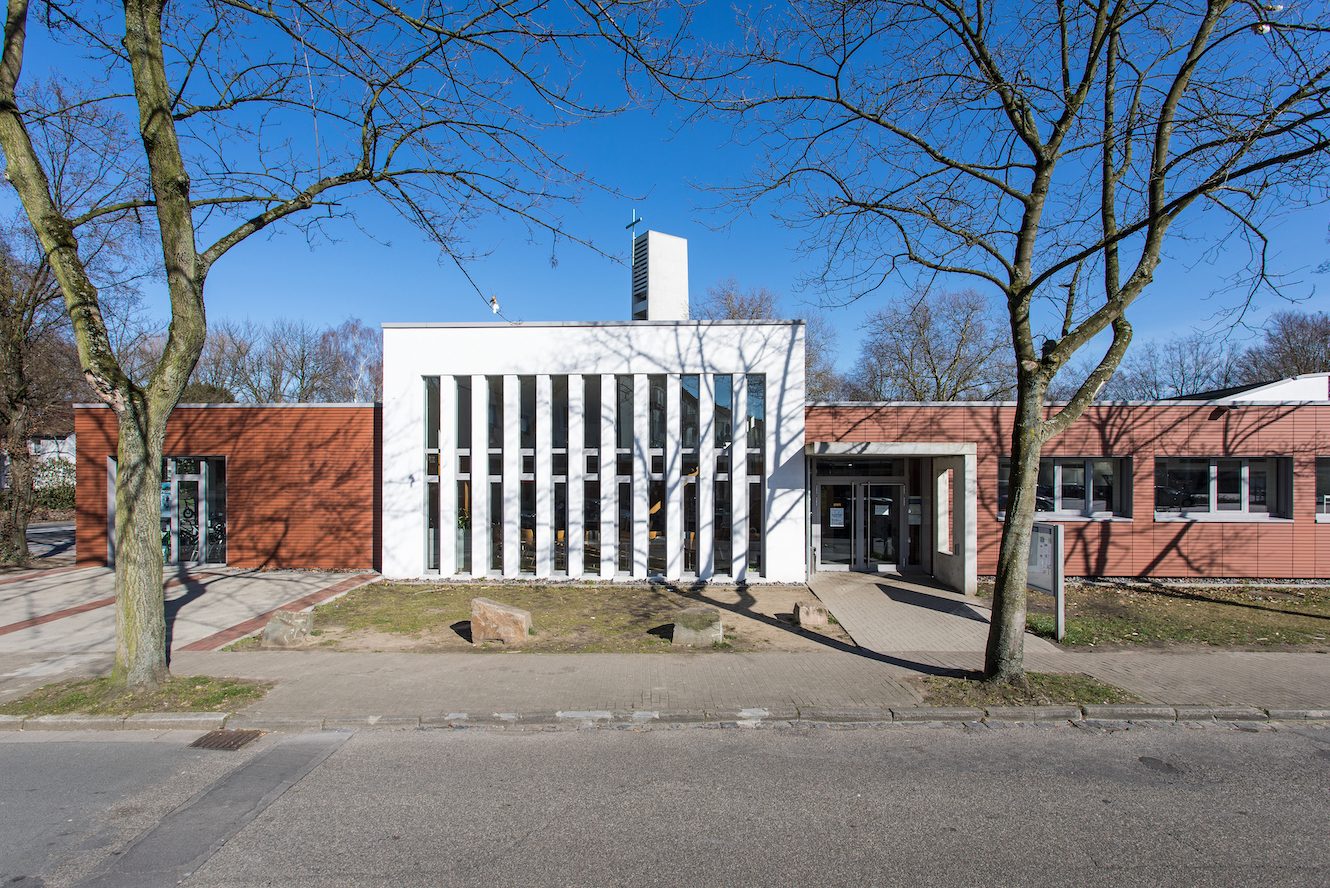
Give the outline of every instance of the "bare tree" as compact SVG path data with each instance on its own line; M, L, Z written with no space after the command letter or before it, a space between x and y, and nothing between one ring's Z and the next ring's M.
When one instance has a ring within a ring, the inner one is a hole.
M1103 389L1102 396L1116 400L1161 400L1225 388L1235 381L1236 349L1212 335L1198 332L1161 341L1154 340L1141 343L1125 356L1118 370Z
M831 400L846 394L846 382L835 370L836 332L825 316L815 311L806 320L805 343L806 396L812 400ZM697 314L701 320L775 320L782 316L778 296L767 288L742 289L736 279L729 279L709 289L707 298L699 307Z
M167 15L165 0L126 0L120 8L48 0L34 16L28 0L10 0L0 65L0 142L8 174L61 288L88 381L117 414L119 432L116 507L117 647L113 678L134 688L156 686L167 676L157 495L165 424L195 367L206 338L204 290L210 272L233 248L279 223L297 224L312 238L347 213L355 197L379 198L413 222L442 250L457 255L463 226L487 211L514 216L551 239L567 235L553 209L586 180L546 147L536 130L616 109L624 94L583 95L591 80L573 81L582 64L619 45L658 46L639 32L655 25L653 0L592 4L422 3L403 8L370 0L198 0ZM58 203L51 188L54 175L34 145L58 111L19 95L29 29L54 42L52 65L106 73L107 86L88 107L123 108L137 133L122 133L118 189L69 206ZM115 353L96 284L79 250L79 237L89 224L130 211L152 219L172 313L160 357L141 382L129 376Z
M3 426L3 449L9 490L0 519L0 563L14 565L28 562L27 526L34 504L34 468L28 440L43 411L50 409L60 396L50 390L50 377L35 368L45 345L56 336L62 316L58 300L60 295L49 269L40 259L22 258L8 236L0 241L0 422Z
M1015 390L1007 336L986 299L975 291L937 292L924 290L900 300L867 319L860 357L850 382L857 397L870 400L946 401L1003 399Z
M1307 373L1330 371L1330 316L1323 312L1307 313L1295 311L1284 311L1273 314L1262 330L1260 340L1243 352L1240 358L1237 374L1240 381L1246 383L1267 382Z
M69 403L77 397L86 401L92 396L83 381L69 335L70 327L54 270L26 219L16 220L0 231L0 425L8 471L9 492L0 524L0 563L19 564L27 561L26 529L34 503L34 464L28 441L39 428L69 424ZM89 196L114 191L114 148L110 143L117 121L99 108L80 106L77 93L58 79L41 82L28 93L38 101L61 108L47 121L32 149L54 173L50 196L57 207L74 207ZM83 230L79 245L81 261L103 289L109 314L126 324L137 298L138 257L134 227L108 215Z
M697 318L705 320L772 320L779 318L778 298L774 292L762 287L746 290L742 289L735 279L729 279L709 289L707 297L697 308Z
M379 400L382 396L382 379L383 359L381 334L365 325L358 318L352 318L337 327L324 332L322 336L323 348L333 356L335 371L322 395L324 400L335 402L367 402Z
M1175 226L1206 217L1209 237L1226 227L1253 252L1251 287L1267 283L1263 221L1268 210L1325 198L1330 49L1325 19L1313 4L1281 8L1247 0L1088 0L1082 3L979 0L807 0L774 7L748 23L742 45L725 53L727 68L701 80L689 69L665 84L729 115L738 115L761 154L751 186L737 195L745 203L776 195L788 220L808 228L808 245L828 256L822 283L863 294L902 275L972 281L1006 311L1016 374L1016 411L1011 446L1011 472L985 671L992 680L1022 680L1028 554L1041 449L1079 417L1117 367L1132 336L1126 310L1147 290ZM1112 336L1094 366L1062 408L1045 411L1046 392L1056 373L1102 333Z
M850 397L851 393L846 378L835 368L838 351L837 333L825 315L813 311L806 319L805 340L805 384L806 398L811 401L831 401Z

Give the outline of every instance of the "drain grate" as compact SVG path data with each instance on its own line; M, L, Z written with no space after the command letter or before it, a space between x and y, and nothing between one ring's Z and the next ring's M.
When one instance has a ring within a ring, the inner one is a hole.
M258 730L235 730L219 729L207 733L200 737L190 745L194 748L228 751L235 751L261 736L262 732Z

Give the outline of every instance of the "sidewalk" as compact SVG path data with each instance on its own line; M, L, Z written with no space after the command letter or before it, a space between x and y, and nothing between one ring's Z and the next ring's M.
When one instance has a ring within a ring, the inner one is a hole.
M840 653L572 654L425 654L256 651L236 653L178 653L172 665L177 674L203 674L274 680L277 686L243 715L266 720L437 718L453 713L546 713L563 710L629 712L636 710L704 714L763 709L773 712L822 712L871 719L892 708L920 704L916 676L979 667L979 656L970 652L911 654ZM1026 667L1042 671L1085 672L1130 690L1148 702L1169 705L1218 705L1310 709L1330 707L1330 655L1311 653L1184 653L1120 652L1097 654L1066 653L1030 655Z

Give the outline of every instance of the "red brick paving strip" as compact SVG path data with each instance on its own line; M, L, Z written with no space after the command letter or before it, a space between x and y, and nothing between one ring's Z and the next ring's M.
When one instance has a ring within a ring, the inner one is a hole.
M96 609L110 605L115 602L115 595L105 598L97 599L57 611L9 624L0 627L0 635L4 635Z
M290 611L297 612L322 603L349 591L380 579L377 574L366 574L352 577L306 595L214 634L203 638L177 649L181 651L208 651L215 650L262 629L273 614L279 611Z

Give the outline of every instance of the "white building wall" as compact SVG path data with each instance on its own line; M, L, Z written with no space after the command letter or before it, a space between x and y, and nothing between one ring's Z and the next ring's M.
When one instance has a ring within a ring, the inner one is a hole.
M800 322L634 322L630 323L446 325L384 325L383 564L386 577L425 577L424 377L472 375L473 426L477 441L484 443L488 418L484 403L487 376L504 376L504 575L518 575L520 535L520 376L602 375L601 448L602 576L615 576L617 497L614 469L615 374L634 375L634 576L646 577L650 463L647 437L649 374L666 374L672 388L683 374L700 374L699 573L705 577L712 557L714 374L732 374L735 382L735 445L732 450L734 566L712 566L723 574L728 567L742 579L747 559L747 480L743 472L746 431L745 373L766 375L767 443L764 500L770 509L766 520L764 577L748 576L749 581L799 582L805 578L803 415L804 391L804 329ZM666 473L670 540L667 550L668 574L681 559L678 411L678 392L668 394ZM488 567L487 525L481 524L481 505L488 497L483 446L473 454L473 570L482 575ZM581 465L570 465L570 485L582 483ZM450 532L457 522L454 516L442 516L442 527ZM444 533L443 547L452 546L451 533ZM451 474L440 483L456 484Z

